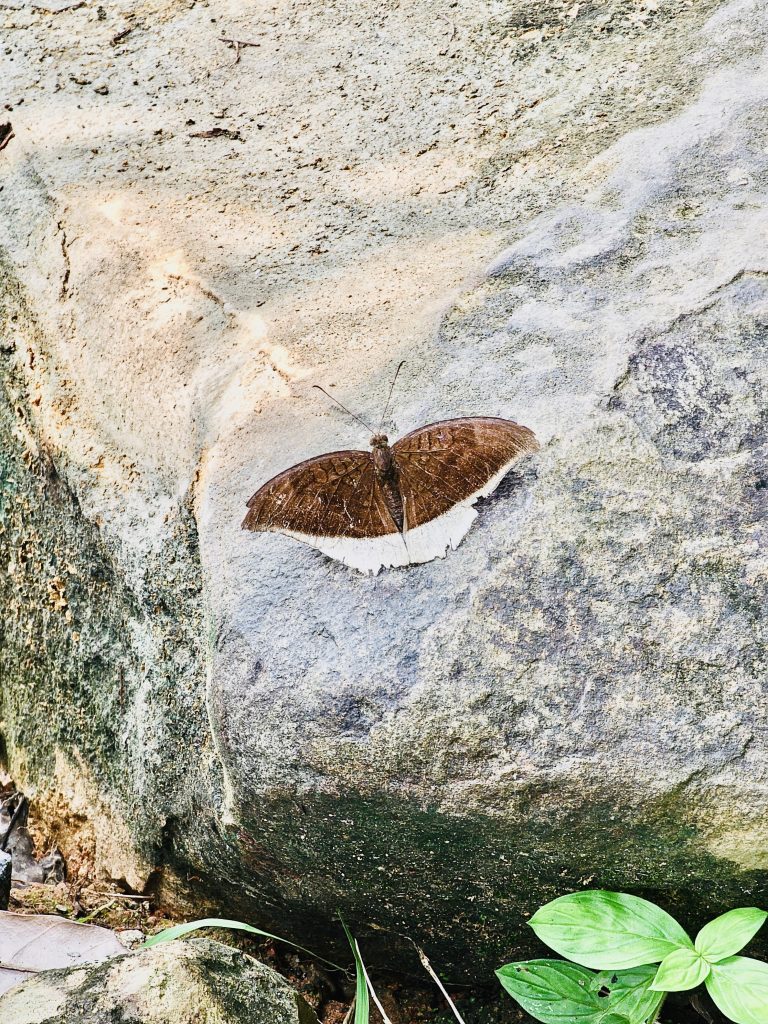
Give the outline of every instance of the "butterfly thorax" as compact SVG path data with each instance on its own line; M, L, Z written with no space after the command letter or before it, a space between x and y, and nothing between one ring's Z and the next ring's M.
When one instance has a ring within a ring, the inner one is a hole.
M397 478L397 469L392 450L388 443L387 435L377 434L370 439L372 454L376 476L385 498L388 509L399 531L403 531L404 519L402 498Z

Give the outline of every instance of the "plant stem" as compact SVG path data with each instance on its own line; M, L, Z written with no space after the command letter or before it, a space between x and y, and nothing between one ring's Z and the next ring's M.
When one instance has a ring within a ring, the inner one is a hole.
M655 1012L652 1017L648 1020L647 1024L654 1024L658 1021L661 1009L667 996L665 994L659 1003L657 1008Z
M442 982L432 967L430 962L423 950L419 946L414 943L420 959L423 966L440 990L457 1020L461 1024L465 1024L463 1019Z
M392 1024L383 1007L373 987L361 957L360 959L360 964L370 995L374 1002L383 1020L384 1024ZM359 955L359 946L358 948L358 957ZM355 943L357 947L357 943L355 939Z

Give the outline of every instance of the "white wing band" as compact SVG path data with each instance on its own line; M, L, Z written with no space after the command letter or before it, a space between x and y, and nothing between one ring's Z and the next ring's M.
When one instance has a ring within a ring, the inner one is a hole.
M296 531L284 530L278 531L316 548L328 556L364 573L376 575L382 569L423 563L445 556L449 547L454 550L466 534L478 514L473 505L481 497L485 497L493 492L519 457L515 456L492 477L483 487L436 518L403 534L397 533L371 538L350 538L326 536L314 536Z

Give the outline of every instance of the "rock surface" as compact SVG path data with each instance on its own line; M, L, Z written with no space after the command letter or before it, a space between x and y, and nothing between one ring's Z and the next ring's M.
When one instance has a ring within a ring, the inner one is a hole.
M532 950L523 917L546 899L582 885L636 890L676 910L691 927L720 908L768 900L766 602L768 256L767 14L761 2L675 2L399 4L288 2L213 6L152 1L43 13L27 5L5 10L9 107L16 136L3 151L3 412L2 657L5 746L18 783L35 786L64 849L79 845L107 875L181 899L187 874L199 878L193 898L320 945L340 907L372 956L395 958L398 935L415 937L447 971L489 979L494 965ZM320 381L365 417L378 414L393 367L405 357L407 374L395 405L393 437L434 418L478 413L513 417L535 430L543 447L489 500L463 545L445 560L367 579L284 537L240 533L243 503L261 481L300 458L368 440L309 388ZM234 53L218 36L258 43Z
M0 1018L7 1024L99 1024L103 1021L124 1021L133 1024L313 1024L317 1019L306 1002L274 971L237 950L209 940L195 939L179 943L171 943L94 964L41 972L0 997Z

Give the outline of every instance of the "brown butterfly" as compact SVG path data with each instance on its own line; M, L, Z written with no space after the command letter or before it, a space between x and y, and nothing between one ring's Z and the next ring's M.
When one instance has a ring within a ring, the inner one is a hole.
M468 417L441 421L416 429L390 446L386 435L376 430L370 440L371 451L338 451L311 458L284 471L267 482L249 499L243 529L280 532L316 547L325 554L363 572L377 573L381 567L403 566L445 556L448 547L456 549L477 515L474 502L494 491L517 458L540 448L532 431L512 421L493 417ZM390 389L390 396L402 362Z

